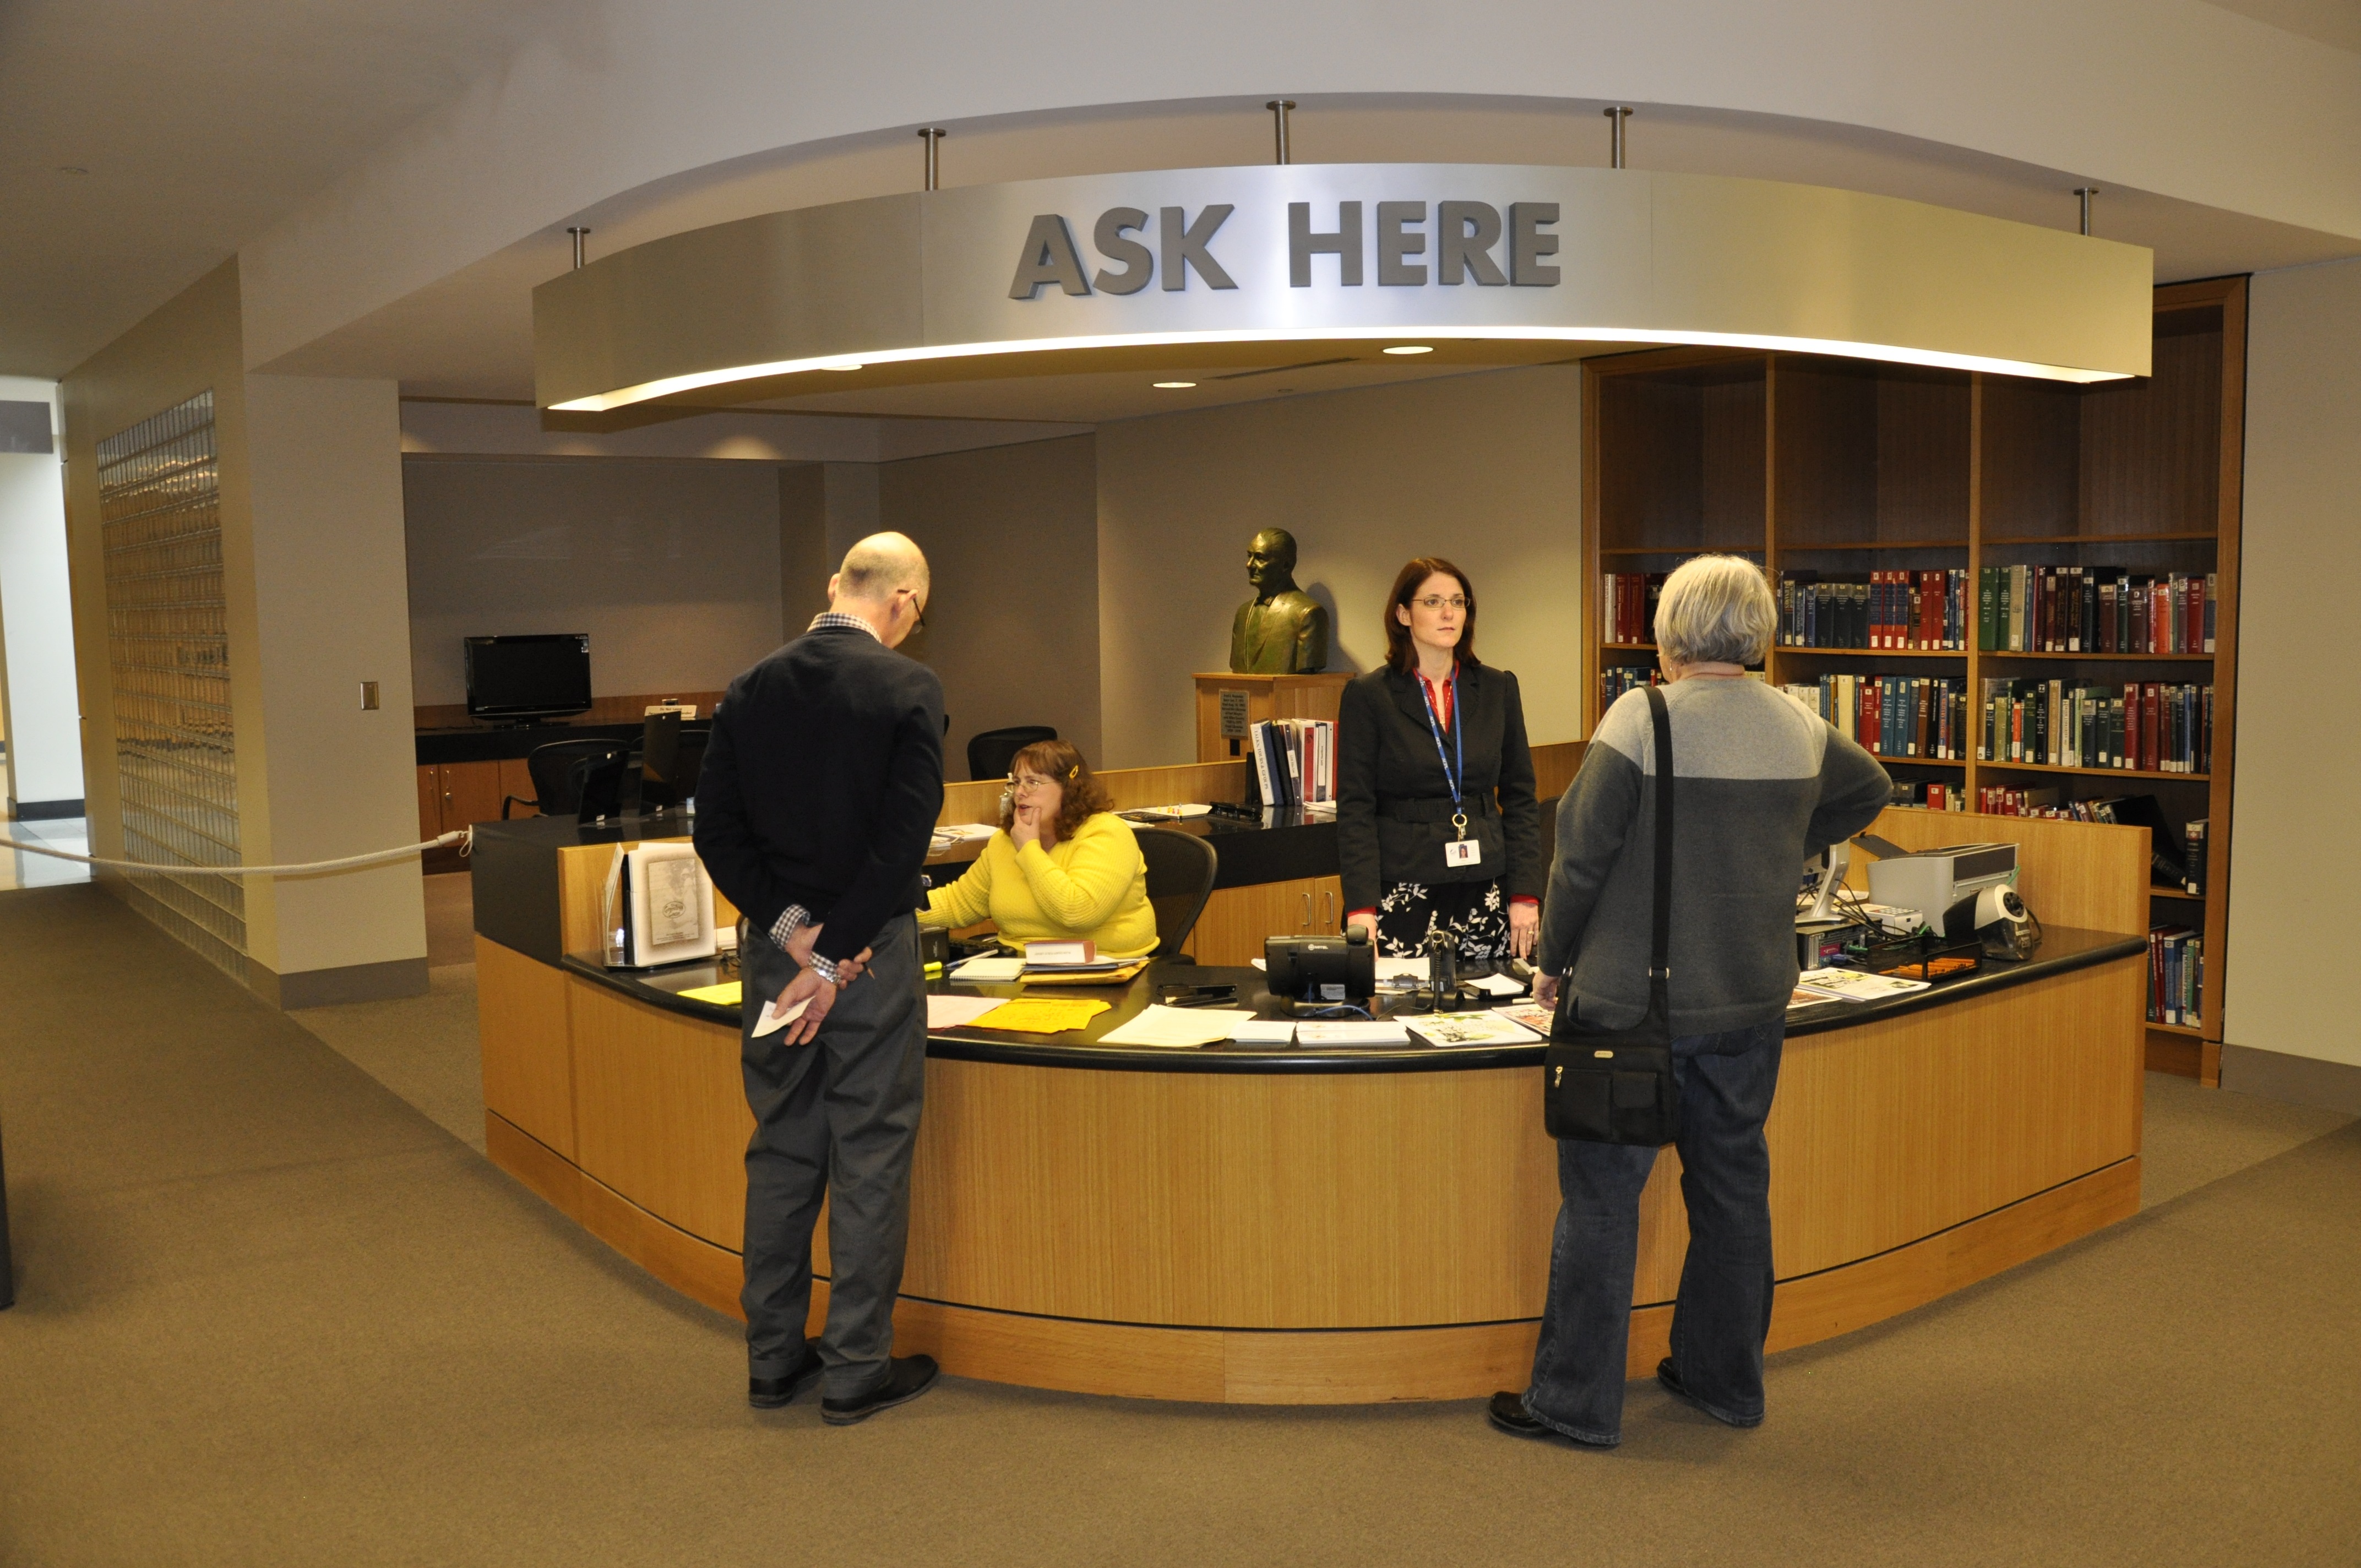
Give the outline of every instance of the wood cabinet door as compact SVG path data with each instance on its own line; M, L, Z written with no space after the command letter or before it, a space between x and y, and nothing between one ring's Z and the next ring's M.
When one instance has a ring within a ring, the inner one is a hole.
M508 808L512 819L542 815L537 806L524 803L535 800L535 791L525 759L506 759L498 763L501 797L516 797L516 803ZM500 803L496 802L491 815L496 817L500 815Z
M422 842L436 838L443 832L443 788L439 766L417 766L420 834Z
M494 761L442 765L442 831L448 831L475 823L499 819L501 796L500 763Z
M1213 966L1243 966L1263 956L1267 938L1335 932L1341 924L1339 878L1330 877L1295 880L1214 891L1186 945L1200 964Z

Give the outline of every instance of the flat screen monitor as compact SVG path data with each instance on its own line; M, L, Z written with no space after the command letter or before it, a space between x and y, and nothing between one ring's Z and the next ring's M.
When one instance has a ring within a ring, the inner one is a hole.
M465 643L467 707L471 718L525 719L569 716L586 711L592 706L588 634L568 633L467 637Z

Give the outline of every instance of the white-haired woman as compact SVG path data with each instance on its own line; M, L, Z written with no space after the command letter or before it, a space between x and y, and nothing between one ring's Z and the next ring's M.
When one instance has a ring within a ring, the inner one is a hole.
M1760 568L1741 557L1706 554L1687 561L1665 581L1654 623L1673 741L1675 835L1669 993L1689 1245L1661 1380L1668 1390L1734 1427L1763 1419L1763 1352L1773 1298L1768 1155L1763 1131L1775 1089L1786 1004L1797 972L1792 924L1799 869L1807 856L1869 826L1890 797L1890 782L1876 760L1785 695L1747 674L1765 656L1776 622L1776 603ZM1537 999L1554 1005L1563 986L1580 1023L1614 1030L1637 1025L1646 1009L1653 877L1654 732L1645 689L1622 696L1604 716L1558 808L1556 846L1537 948ZM1619 1442L1641 1196L1657 1151L1567 1139L1558 1145L1561 1196L1543 1328L1529 1388L1494 1396L1488 1419L1503 1431L1608 1447Z

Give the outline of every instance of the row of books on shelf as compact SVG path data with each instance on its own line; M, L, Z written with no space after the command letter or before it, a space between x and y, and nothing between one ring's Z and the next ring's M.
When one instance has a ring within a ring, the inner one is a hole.
M2193 1027L2201 1025L2203 986L2203 956L2201 934L2186 926L2162 925L2152 927L2148 934L2149 982L2147 1021Z
M1267 806L1306 806L1330 804L1335 800L1334 721L1313 719L1279 719L1253 723L1247 728L1259 802Z
M1657 604L1667 573L1637 574L1604 573L1600 606L1607 642L1650 642L1653 641L1653 620Z
M2092 654L2211 654L2215 651L2219 574L2150 576L2110 566L2016 565L1981 567L1971 616L1967 569L1888 570L1837 576L1806 570L1781 572L1777 587L1780 646L1832 649L1964 651L1971 623L1981 651ZM1652 641L1654 612L1665 574L1604 574L1602 597L1609 642Z
M2064 653L2212 653L2215 651L2219 574L2141 576L2113 566L2022 565L1983 566L1979 583L1977 646L1980 650Z
M1964 568L1920 571L1889 570L1838 577L1807 571L1781 572L1777 592L1780 618L1778 641L1782 646L1945 651L1964 649L1971 622L1968 611L1968 573Z
M1970 731L1967 686L1963 677L1839 674L1823 675L1816 682L1788 684L1780 688L1864 748L1880 756L1900 759L1963 760Z
M2214 718L2214 688L2211 684L2128 683L2119 687L2067 682L1986 678L1982 683L1978 759L1988 762L2210 774Z
M1601 713L1627 692L1641 687L1664 684L1661 671L1653 665L1609 666L1600 671Z
M1965 812L1968 808L1965 792L1960 784L1938 782L1894 781L1889 804L1895 806L1949 812Z

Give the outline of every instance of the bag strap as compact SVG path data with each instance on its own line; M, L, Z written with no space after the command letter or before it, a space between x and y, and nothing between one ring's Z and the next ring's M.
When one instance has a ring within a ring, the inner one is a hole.
M1672 740L1667 703L1661 688L1652 685L1645 688L1652 713L1654 742L1656 798L1652 944L1650 974L1652 1003L1662 1003L1668 1010L1669 949L1674 839L1674 775Z

